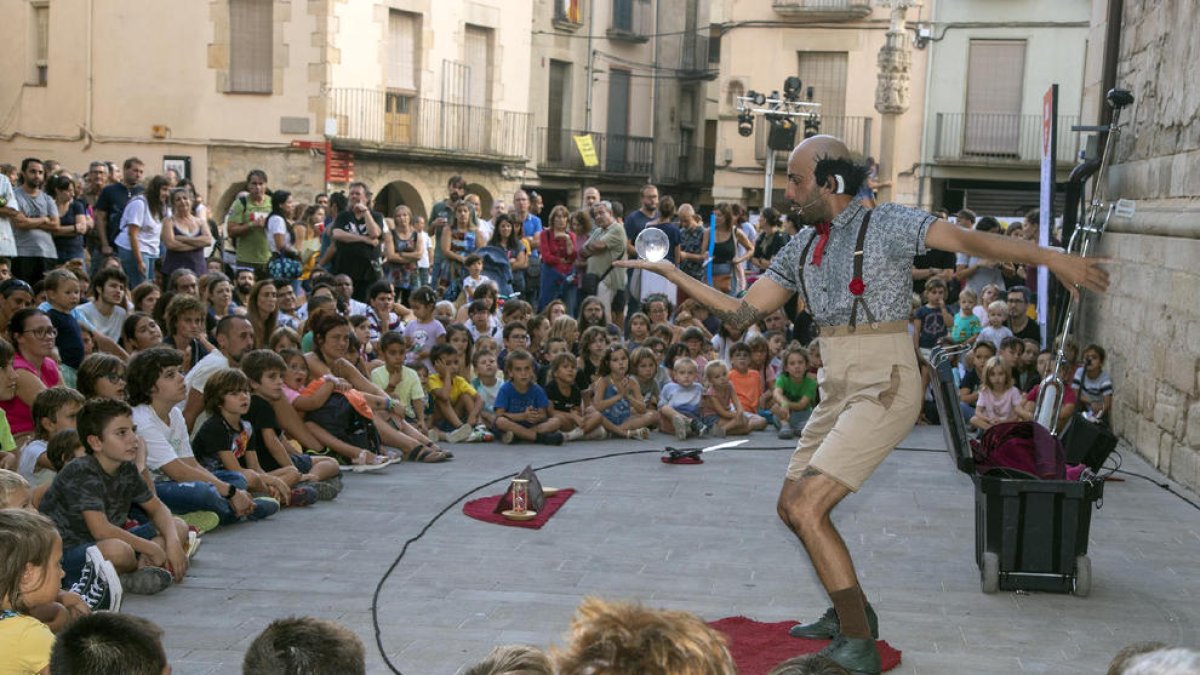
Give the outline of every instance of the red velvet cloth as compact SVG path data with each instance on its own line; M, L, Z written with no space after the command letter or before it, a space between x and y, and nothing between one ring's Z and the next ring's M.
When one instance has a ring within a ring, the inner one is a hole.
M463 513L468 516L484 522L530 529L540 529L576 491L572 489L560 489L554 496L545 498L544 507L533 519L526 521L509 520L502 515L494 512L498 502L503 498L503 494L476 499L468 502L463 507Z
M798 622L763 623L741 616L709 622L709 626L728 637L730 652L741 675L764 675L777 665L791 658L818 652L828 644L829 640L813 640L790 637L788 630ZM901 663L901 652L893 648L885 641L879 640L877 644L881 657L883 671L890 671Z

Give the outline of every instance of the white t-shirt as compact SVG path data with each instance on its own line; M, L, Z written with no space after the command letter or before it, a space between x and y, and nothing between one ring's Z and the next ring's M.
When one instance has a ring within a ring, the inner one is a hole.
M47 441L39 439L33 439L21 449L18 471L33 487L39 487L52 481L56 472L37 467L37 461L46 453L48 446Z
M180 458L188 458L194 456L189 439L185 420L181 411L175 407L171 408L169 415L169 425L163 422L149 404L143 404L133 408L133 420L147 447L147 466L154 475L156 482L171 479L160 471L162 467Z
M111 315L106 317L99 311L93 300L78 306L75 310L84 315L93 328L115 342L120 342L122 335L122 328L127 315L127 310L123 307L114 305Z
M419 269L429 269L431 265L430 261L431 249L431 242L430 238L426 232L418 232L418 247L421 253L421 257L418 261L417 265Z
M154 218L149 209L147 201L142 194L131 199L123 211L120 223L120 231L114 243L117 247L127 250L132 250L128 232L128 225L133 224L139 227L138 237L140 252L144 255L155 256L159 254L162 225L161 221Z
M11 222L6 218L0 218L0 256L9 257L17 257L17 250ZM0 174L0 199L4 199L4 206L21 211L13 186L6 176Z
M229 368L229 362L226 356L218 349L214 349L194 365L185 376L185 383L189 389L195 389L202 394L208 378L218 370Z
M965 283L964 288L972 290L977 296L982 297L984 287L990 284L995 284L1003 294L1006 288L1002 272L999 267L981 267L976 269L969 279ZM956 265L963 265L970 266L978 264L985 259L971 256L959 252L956 256Z
M276 214L269 217L266 224L266 236L270 252L274 253L278 251L275 240L275 234L282 234L286 243L289 239L286 221L280 216Z
M478 219L478 229L477 240L483 243L477 244L480 246L490 245L491 239L494 232L494 226L491 220Z

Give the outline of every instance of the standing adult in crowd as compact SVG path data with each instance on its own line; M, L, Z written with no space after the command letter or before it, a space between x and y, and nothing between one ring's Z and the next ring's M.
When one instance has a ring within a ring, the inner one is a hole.
M349 208L338 215L331 226L335 250L332 271L336 274L349 276L353 283L353 298L361 302L366 301L366 290L382 276L381 251L382 227L383 215L369 208L370 193L365 183L353 182L348 190Z
M975 292L978 296L982 297L984 287L991 284L1002 290L1006 288L1004 277L1006 270L1011 273L1013 269L1013 264L1009 262L1002 262L962 253L957 255L956 278L962 286ZM1001 230L999 222L990 216L982 216L975 222L974 229L979 232L998 234Z
M190 270L197 278L207 272L204 250L214 242L206 222L193 213L193 200L191 191L186 188L176 188L170 192L171 211L162 228L162 239L165 250L161 270L164 277L171 277L176 270Z
M84 177L84 185L81 197L89 207L93 207L98 199L101 192L110 182L110 175L107 163L101 160L97 160L90 163L88 171ZM93 249L93 246L89 246L89 250Z
M659 194L657 187L650 184L644 184L639 191L640 207L628 215L615 213L624 219L622 223L626 238L626 256L632 259L637 257L635 246L636 239L647 223L653 220L657 217ZM630 292L629 305L630 312L637 312L640 307L640 278L642 274L641 269L626 270L627 286Z
M57 265L57 255L52 234L58 230L60 223L59 214L54 199L42 190L47 179L43 162L34 158L27 158L21 163L22 185L15 191L22 215L15 220L16 228L14 232L17 255L12 261L12 275L33 284L41 280L45 274Z
M94 206L93 213L96 221L95 232L96 248L91 250L91 262L93 275L106 257L114 255L114 243L120 230L120 225L123 211L130 200L143 193L142 178L144 174L144 163L136 157L130 157L124 162L119 182L113 182L102 189Z
M761 213L758 220L759 234L755 241L751 262L757 270L755 276L769 268L771 261L774 257L790 239L783 229L780 214L775 208L767 207Z
M404 205L399 205L394 210L391 224L384 237L385 276L397 291L400 302L406 304L411 291L419 286L418 271L418 263L423 255L419 245L421 236L414 226L411 209Z
M737 226L729 203L718 203L714 209L715 217L715 243L712 247L712 283L715 288L727 294L733 290L733 266L742 264L753 252L753 245L742 231ZM702 244L702 251L706 252L710 250L710 231L705 229ZM740 244L746 252L741 258L737 257L737 247Z
M586 243L581 247L580 255L587 259L587 275L596 277L596 295L610 314L610 320L614 325L623 326L626 306L626 276L625 271L614 266L614 262L624 258L626 251L625 231L613 219L609 203L603 201L596 204L593 210L593 219L595 227Z
M91 229L92 222L85 202L77 197L75 181L69 175L59 174L51 177L47 182L47 192L54 199L56 207L60 215L60 226L52 233L56 254L56 265L62 265L74 259L83 260L84 237Z
M245 187L247 196L235 199L230 211L227 223L228 236L236 241L236 262L238 267L245 267L253 270L256 278L264 278L268 275L267 263L271 255L266 234L266 222L271 210L271 202L267 190L268 176L262 169L253 169L248 173Z
M557 205L551 211L549 218L549 227L539 234L540 243L539 248L542 253L541 287L536 311L540 312L554 299L565 301L571 313L576 303L576 294L577 288L573 277L574 267L578 254L578 245L575 233L570 230L570 214L565 206Z
M684 204L679 207L680 240L677 249L676 263L685 274L697 280L704 280L704 263L707 258L707 252L703 247L705 236L705 231L700 218L691 204ZM677 295L674 299L678 305L687 297L683 287L678 287Z
M13 184L4 173L0 171L0 256L11 259L17 255L16 244L14 234L15 220L21 216Z
M512 281L513 291L524 297L527 284L526 272L530 263L530 249L527 242L520 234L520 225L513 222L512 218L509 214L501 213L494 219L495 237L495 245L505 250L512 270Z
M582 194L583 208L590 211L593 206L601 200L601 194L598 188L594 186L590 186L585 188Z
M164 176L158 175L149 181L146 192L130 200L121 215L120 229L113 243L130 284L135 287L145 281L154 279L154 266L159 254L161 240L162 222L166 215L170 189Z

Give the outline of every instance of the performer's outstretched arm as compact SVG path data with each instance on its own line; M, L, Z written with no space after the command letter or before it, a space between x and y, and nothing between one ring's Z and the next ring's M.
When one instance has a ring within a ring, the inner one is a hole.
M1099 292L1107 291L1110 275L1100 266L1111 261L1105 258L1082 257L1077 255L1069 255L1055 249L1045 248L1021 239L966 229L944 220L937 220L929 227L926 239L927 247L947 251L962 252L977 257L993 260L1047 266L1073 295L1081 288Z
M760 319L784 305L793 293L766 277L760 277L751 287L743 298L735 298L701 282L667 261L652 263L640 259L634 260L627 259L615 262L616 267L644 269L661 275L678 286L687 294L709 308L713 316L739 333Z

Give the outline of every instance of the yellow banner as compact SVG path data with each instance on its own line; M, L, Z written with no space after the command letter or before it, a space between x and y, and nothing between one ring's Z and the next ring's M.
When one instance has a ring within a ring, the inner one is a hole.
M599 165L598 159L594 143L592 138L589 134L572 136L581 156L583 162L586 167L594 167Z

